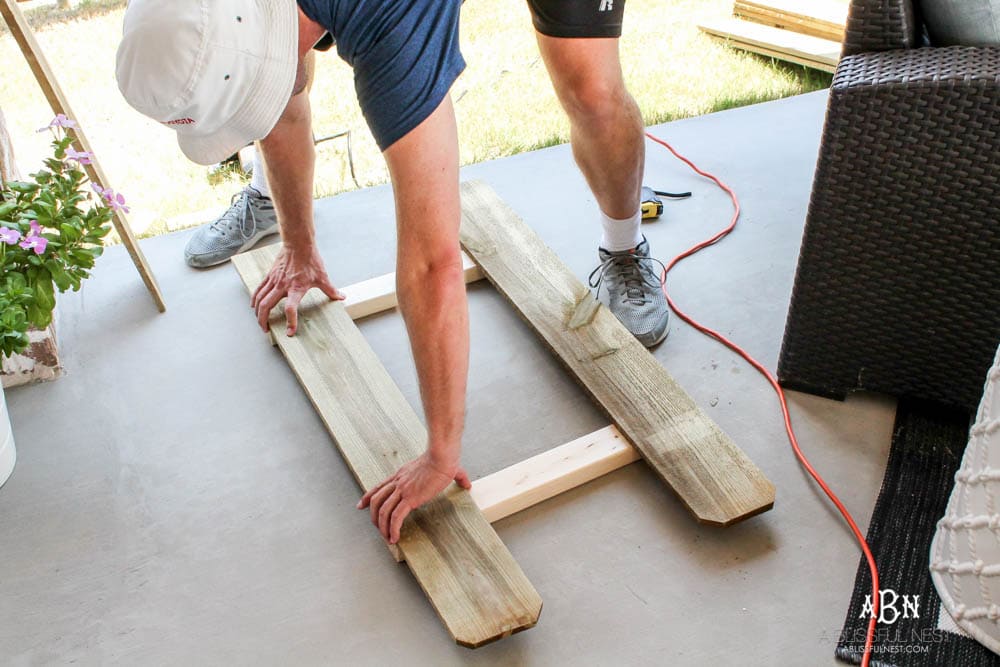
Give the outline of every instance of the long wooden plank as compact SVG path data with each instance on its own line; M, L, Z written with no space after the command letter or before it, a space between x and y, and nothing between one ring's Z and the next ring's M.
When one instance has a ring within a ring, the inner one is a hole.
M609 426L474 481L471 493L474 500L488 521L495 522L641 459L639 453L623 438L614 426Z
M750 44L744 44L737 41L726 40L728 45L761 55L774 58L782 61L831 73L835 71L835 67L826 62L822 62L805 58L779 51L775 51L762 46Z
M831 0L744 0L734 0L733 15L739 18L833 41L842 42L844 37L848 4Z
M649 352L618 321L605 306L592 308L593 294L486 184L473 182L462 184L462 244L487 276L559 358L623 434L701 522L725 526L772 508L775 488L766 477L698 407ZM581 319L582 310L591 314Z
M299 330L295 337L277 336L277 343L326 426L362 489L369 489L425 450L426 430L340 303L331 301L314 289L304 300L300 309ZM536 625L543 601L477 507L469 493L455 485L413 514L405 521L399 547L406 562L456 643L474 648ZM276 245L233 258L234 264L249 292L256 288L272 264L278 249ZM280 307L272 313L271 325L281 331L285 327Z
M0 12L25 58L54 114L63 114L70 118L77 119L72 109L25 18L14 0L0 0ZM112 222L153 300L158 310L164 313L166 305L154 275L136 239L125 215L119 208L113 212ZM83 166L91 181L105 188L109 187L109 182L95 155L91 163ZM75 146L78 150L94 152L82 128L74 129Z
M814 63L813 67L831 72L835 71L840 55L841 43L792 32L768 26L735 19L726 19L708 22L698 25L701 30L738 48L788 60L801 64Z
M834 26L845 26L850 2L837 0L734 0L734 9L752 9L761 13L769 13L776 16L781 15L795 16L801 19Z

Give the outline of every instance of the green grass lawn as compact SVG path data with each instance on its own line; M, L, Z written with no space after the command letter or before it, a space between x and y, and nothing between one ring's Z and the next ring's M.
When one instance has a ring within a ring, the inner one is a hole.
M122 100L114 80L114 60L125 2L121 0L89 0L68 11L43 7L30 12L39 40L114 186L129 198L132 225L140 236L149 236L200 222L187 213L225 206L241 182L232 173L209 183L206 169L186 161L175 144L173 132L139 115ZM700 19L730 15L733 0L628 0L621 55L627 81L648 125L825 88L831 80L828 74L785 64L729 48L699 33L696 26ZM474 163L568 141L568 124L555 99L536 46L525 0L469 0L463 8L461 36L468 68L452 90L458 115L462 164ZM387 182L387 171L356 104L350 68L331 52L317 58L317 79L311 96L317 137L350 129L356 177L362 187ZM48 133L35 133L52 115L10 35L0 35L0 62L4 63L0 86L0 105L8 119L21 171L32 172L48 149ZM345 140L339 139L319 146L315 195L324 196L356 188L349 172Z

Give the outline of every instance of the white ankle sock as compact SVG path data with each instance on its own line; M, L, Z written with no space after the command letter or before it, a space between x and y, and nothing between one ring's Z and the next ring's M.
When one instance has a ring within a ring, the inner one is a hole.
M250 186L257 190L265 197L270 197L270 190L267 182L265 168L259 150L254 153L253 167Z
M637 210L634 215L624 219L615 219L608 216L602 211L600 214L603 231L603 235L600 246L609 252L619 252L635 248L642 242L643 238L640 228L641 222L641 210Z

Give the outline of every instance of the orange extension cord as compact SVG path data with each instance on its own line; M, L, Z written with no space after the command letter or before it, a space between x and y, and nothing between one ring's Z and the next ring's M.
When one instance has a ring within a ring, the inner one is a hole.
M666 287L667 274L676 264L724 238L735 229L741 210L738 198L734 191L714 175L700 169L691 161L679 153L667 142L647 132L649 139L663 146L700 176L710 179L730 196L734 209L730 225L710 238L697 244L674 258L666 266L661 277L661 287L672 310L684 321L699 331L721 343L742 357L767 379L779 398L786 432L795 455L801 464L840 512L856 538L867 561L872 579L872 602L873 612L868 627L861 667L868 667L879 610L879 584L877 568L874 557L863 535L847 509L808 460L800 448L792 426L785 395L774 374L735 343L720 333L701 324L679 308L671 297Z

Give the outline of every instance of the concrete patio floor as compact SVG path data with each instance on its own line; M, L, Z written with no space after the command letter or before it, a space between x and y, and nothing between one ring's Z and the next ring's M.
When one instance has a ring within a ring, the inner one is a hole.
M495 527L545 601L538 627L473 652L453 644L408 569L392 562L366 514L353 509L360 492L286 363L255 327L247 296L232 267L193 271L181 259L188 232L143 242L168 301L168 313L157 316L122 248L109 249L84 291L61 299L59 333L66 375L54 382L7 392L19 457L14 475L0 491L0 662L5 664L286 665L830 665L850 595L859 553L848 531L793 459L771 388L743 361L674 318L672 335L654 354L777 486L774 510L726 529L700 526L641 462L498 523ZM744 206L741 226L727 241L676 268L669 284L677 300L699 318L733 337L772 369L776 365L826 102L823 92L662 125L654 131L736 188ZM498 294L483 282L470 287L472 353L464 463L474 479L602 427L608 423ZM565 145L466 168L462 178L486 180L583 279L594 266L598 233L593 201ZM843 403L790 393L794 420L803 446L865 530L882 476L895 412L893 400L859 395ZM394 231L390 189L379 187L316 202L318 239L332 277L341 286L394 270ZM694 190L691 200L666 203L665 217L644 227L655 254L665 260L727 224L729 199L657 146L649 145L646 183L665 190ZM414 407L420 403L402 319L394 312L363 320L359 325Z

